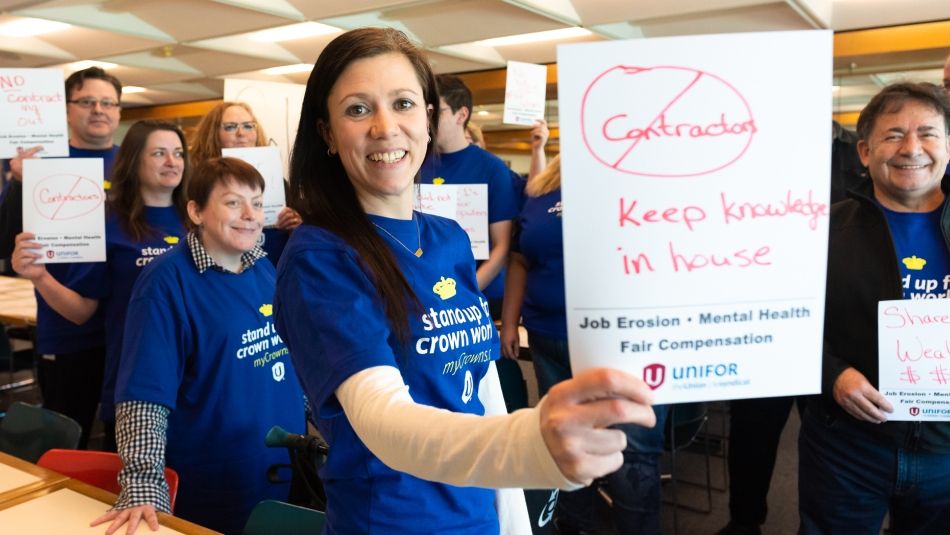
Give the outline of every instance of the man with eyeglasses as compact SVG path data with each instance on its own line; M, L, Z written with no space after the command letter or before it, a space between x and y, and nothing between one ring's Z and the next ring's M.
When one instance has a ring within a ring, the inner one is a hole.
M113 136L119 124L121 84L117 78L95 66L73 73L66 79L65 86L67 97L67 122L70 130L69 147L71 158L103 158L104 170L107 180L110 174L112 162L118 151L118 146L113 144ZM14 247L13 239L22 231L22 174L23 160L34 157L43 147L36 146L28 149L18 149L18 155L9 162L11 180L4 191L0 224L0 258L8 259Z
M66 414L79 422L83 429L80 447L85 449L98 405L103 376L105 348L104 323L100 312L82 325L72 323L58 314L37 294L37 327L35 350L38 355L38 379L45 407ZM103 158L105 177L109 177L113 161L119 149L112 141L119 124L121 82L97 66L72 73L65 81L67 100L67 121L70 131L69 144L70 158ZM22 232L22 172L24 159L35 158L42 146L21 150L10 162L12 180L6 186L0 206L0 258L10 259L16 235ZM71 264L49 264L47 270L59 281L69 285ZM114 445L106 444L104 449L114 449Z

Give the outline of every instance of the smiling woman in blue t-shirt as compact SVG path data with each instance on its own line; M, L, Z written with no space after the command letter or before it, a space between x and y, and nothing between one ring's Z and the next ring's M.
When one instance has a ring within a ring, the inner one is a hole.
M170 512L168 489L162 471L166 465L178 471L181 483L174 510L176 515L226 534L240 533L254 504L265 499L287 500L289 485L269 482L268 467L289 462L286 450L265 448L263 437L274 424L296 433L305 432L304 399L285 345L275 331L272 316L275 273L258 244L263 222L263 178L251 165L233 158L213 158L197 165L188 186L190 231L184 244L154 260L144 271L133 289L125 325L126 332L116 386L117 440L124 467L118 478L123 489L112 511L96 520L93 525L111 521L109 534L128 521L131 533L142 519L157 530L156 510Z
M640 380L617 371L594 370L555 387L538 407L506 414L494 362L499 356L498 335L488 315L486 300L477 285L474 261L465 232L453 221L413 211L414 181L437 133L438 92L428 62L400 31L374 28L350 31L332 40L318 59L306 89L290 173L291 194L304 221L291 238L279 265L275 306L278 331L286 341L331 452L321 472L328 499L326 533L531 533L519 487L574 489L620 466L624 435L605 426L618 422L653 423L648 389Z
M13 267L22 276L31 280L39 294L55 312L77 325L84 325L101 313L106 327L106 353L99 415L105 424L106 436L104 449L114 451L114 421L113 392L121 347L126 308L132 288L143 267L155 257L174 246L185 234L185 202L184 183L189 173L188 156L184 135L176 125L164 121L144 120L131 125L113 165L106 221L106 262L71 264L60 278L52 276L44 264L34 264L40 245L32 241L34 233L22 233L17 238Z

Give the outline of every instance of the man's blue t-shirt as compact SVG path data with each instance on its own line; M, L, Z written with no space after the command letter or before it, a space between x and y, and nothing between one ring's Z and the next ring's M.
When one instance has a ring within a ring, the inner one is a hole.
M539 197L528 197L519 220L519 228L514 249L526 257L528 267L524 303L522 309L523 322L527 330L544 336L567 339L567 325L565 303L564 268L561 214L561 190L557 189Z
M904 299L943 298L950 298L950 253L941 232L940 221L942 207L928 213L897 212L881 207L885 214L895 247L901 272Z
M486 184L488 192L488 224L511 220L517 217L518 209L515 191L511 178L511 172L501 159L471 143L464 149L451 153L440 153L434 158L426 159L420 171L423 183L443 183L451 185L468 184ZM505 273L503 269L484 291L487 296L494 298L503 297Z
M497 533L499 528L492 489L457 487L423 480L390 469L365 447L353 430L334 393L347 378L360 371L375 366L398 367L415 402L456 412L483 415L484 409L477 396L478 384L499 352L498 334L488 314L487 301L478 289L469 239L455 221L416 212L412 221L370 216L373 222L386 230L378 232L394 253L401 270L421 303L421 309L409 307L410 340L403 346L390 327L374 283L353 249L331 232L305 224L295 229L279 265L276 306L277 328L290 347L294 362L315 411L319 429L330 445L330 455L320 474L328 495L328 534L391 533L454 533L473 534ZM419 247L424 251L419 258L407 249Z
M81 325L77 325L58 314L47 304L40 294L36 291L37 308L36 351L42 354L53 354L79 352L105 346L104 313L100 308L90 319ZM81 149L70 146L70 158L102 158L106 180L110 177L113 162L119 150L118 146L103 150ZM76 269L77 264L46 264L47 270L55 279L66 287L73 288L77 274Z
M121 352L127 306L135 282L144 267L155 258L183 240L187 232L176 207L144 207L143 217L155 233L136 241L122 225L118 217L110 213L106 219L106 245L107 261L103 263L90 263L76 264L73 288L83 296L98 299L104 315L106 342L106 357L101 400L100 417L103 421L114 421L114 404L113 400L116 375Z
M288 485L268 482L268 466L288 463L287 450L264 447L264 437L271 426L278 425L293 433L305 433L304 399L286 347L274 329L272 310L275 280L274 268L268 261L259 261L238 275L210 269L200 274L185 243L154 259L139 275L128 306L122 354L116 387L116 402L142 400L171 408L167 433L166 465L178 471L182 482L177 497L175 515L225 533L239 533L255 503L264 499L287 500Z

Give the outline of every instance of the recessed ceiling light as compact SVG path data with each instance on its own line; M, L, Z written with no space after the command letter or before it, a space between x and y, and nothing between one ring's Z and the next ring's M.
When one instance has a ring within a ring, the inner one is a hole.
M522 34L484 40L476 41L475 44L483 46L492 47L505 46L555 40L586 36L593 34L588 29L577 27L570 27L561 29L555 30Z
M490 115L490 112L486 110L481 110L477 112L477 115L482 116L486 116Z
M262 72L269 75L279 75L297 73L312 71L313 65L309 64L296 64L294 65L289 65L264 69Z
M22 18L17 20L0 25L0 36L17 37L30 37L62 30L72 27L68 24L43 19L29 18Z
M340 32L341 30L335 27L315 22L305 22L259 31L248 35L249 39L260 42L277 42L312 37Z
M122 91L123 95L126 94L141 93L146 91L146 88L138 86L123 86Z
M67 70L73 71L77 71L92 67L97 67L108 70L118 67L118 65L113 63L97 61L84 60L68 64L65 66Z

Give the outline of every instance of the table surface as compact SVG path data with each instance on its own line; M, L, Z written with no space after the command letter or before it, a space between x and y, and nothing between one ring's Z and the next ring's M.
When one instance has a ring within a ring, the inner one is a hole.
M106 531L107 524L89 528L89 523L106 512L116 500L116 496L109 492L4 454L0 452L0 525L5 533L36 535L71 533L80 534L88 533L100 535ZM140 526L137 533L145 533L199 535L212 535L216 532L164 513L158 513L161 529L154 533L146 526ZM4 484L9 486L13 477L25 481L25 485L3 492ZM118 533L124 533L124 526Z
M0 504L44 488L68 480L66 476L43 468L0 451Z
M0 276L0 322L17 326L36 325L36 301L32 283L23 278Z

